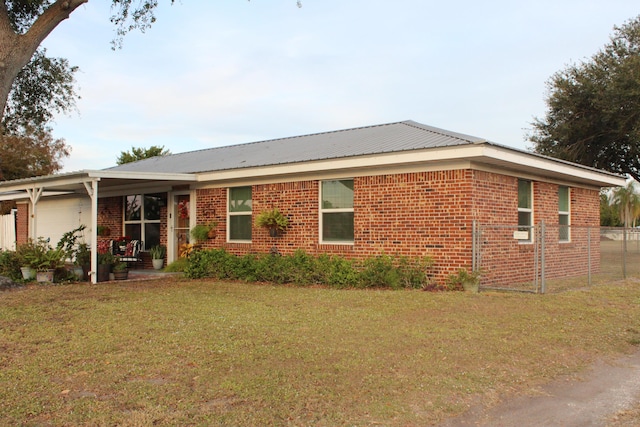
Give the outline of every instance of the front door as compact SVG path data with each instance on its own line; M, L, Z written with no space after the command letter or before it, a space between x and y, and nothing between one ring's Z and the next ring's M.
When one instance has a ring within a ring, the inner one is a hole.
M186 248L190 241L190 212L191 208L190 203L190 198L189 194L180 194L174 195L173 202L173 224L174 234L173 253L174 259L177 259Z

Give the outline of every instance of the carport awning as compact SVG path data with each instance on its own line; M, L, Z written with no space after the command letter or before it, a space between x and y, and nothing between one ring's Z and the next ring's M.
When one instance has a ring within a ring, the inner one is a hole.
M97 242L97 206L99 195L105 197L146 188L160 188L164 186L168 187L177 183L188 183L196 181L196 176L192 174L144 172L111 171L83 171L2 182L0 182L0 200L29 200L31 204L31 214L29 229L32 238L36 239L35 219L37 212L37 203L43 197L69 194L88 195L91 199L91 218L92 242ZM96 245L92 245L91 252L91 269L92 273L91 279L93 283L97 283L97 256Z
M86 184L95 181L100 181L101 193L111 193L134 187L170 185L179 182L187 183L196 181L196 176L192 174L145 172L106 171L102 170L86 170L83 171L0 182L0 200L29 199L28 192L36 188L42 189L42 197L66 194L87 194Z

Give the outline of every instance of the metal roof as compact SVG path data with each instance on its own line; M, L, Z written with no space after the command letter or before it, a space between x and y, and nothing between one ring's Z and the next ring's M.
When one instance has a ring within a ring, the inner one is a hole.
M320 160L334 159L444 147L483 143L487 141L482 139L429 126L409 120L400 122L335 131L206 149L151 158L106 169L110 171L181 173L197 173L296 163Z

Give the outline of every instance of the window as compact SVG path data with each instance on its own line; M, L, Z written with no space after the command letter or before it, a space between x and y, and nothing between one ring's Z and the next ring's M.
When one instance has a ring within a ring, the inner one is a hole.
M570 242L570 194L569 187L563 186L559 186L558 193L559 229L559 242Z
M250 186L242 187L230 188L228 192L228 239L234 241L251 241L252 235L252 190Z
M160 209L165 203L164 195L160 194L151 194L145 195L140 194L136 195L129 195L124 197L124 234L134 240L142 240L144 248L150 248L156 245L160 244Z
M532 185L531 181L522 180L518 180L518 230L527 232L526 238L519 240L522 242L532 242L533 211L532 196Z
M320 210L321 226L321 236L322 242L332 242L352 243L354 240L354 221L353 198L353 179L347 180L337 180L323 181L321 184L321 206Z

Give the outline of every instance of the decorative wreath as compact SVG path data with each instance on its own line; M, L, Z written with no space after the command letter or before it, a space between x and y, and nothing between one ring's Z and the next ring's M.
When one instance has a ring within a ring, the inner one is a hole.
M189 218L189 201L187 200L181 200L178 204L178 208L179 216L181 219L185 219Z

